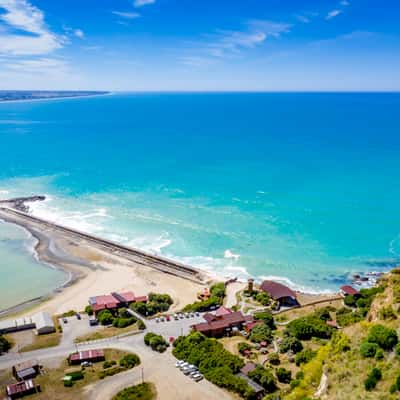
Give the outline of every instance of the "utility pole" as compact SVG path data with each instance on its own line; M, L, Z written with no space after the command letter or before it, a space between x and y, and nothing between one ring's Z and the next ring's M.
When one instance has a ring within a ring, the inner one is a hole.
M141 370L141 374L142 384L144 383L144 369L142 366Z

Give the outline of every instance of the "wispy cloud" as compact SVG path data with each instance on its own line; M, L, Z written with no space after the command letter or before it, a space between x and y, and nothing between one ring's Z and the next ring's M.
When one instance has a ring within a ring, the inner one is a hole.
M135 5L133 6L139 8L148 5L153 4L157 1L155 0L135 0L133 4Z
M306 11L308 12L302 12L298 14L295 15L295 18L300 22L306 24L310 23L315 16L316 18L319 14L316 12Z
M343 0L339 3L343 6L349 6L350 4L350 2L346 0Z
M136 12L132 12L116 11L112 11L112 15L113 14L119 17L127 19L135 19L140 17L142 15Z
M8 69L19 72L30 73L34 74L37 73L43 73L50 74L56 71L58 75L61 72L67 73L68 69L68 65L65 61L61 59L49 58L39 58L35 59L24 59L16 61L8 62L3 63L3 66Z
M6 24L7 29L0 32L0 54L17 55L38 55L47 54L57 49L62 47L64 41L63 38L59 37L48 29L44 21L44 13L36 7L32 6L27 0L0 0L0 10L5 10L0 15L0 20ZM15 29L22 31L21 33L14 33Z
M325 18L326 20L330 20L334 18L343 13L343 11L339 9L335 9L329 12L328 13Z
M338 43L341 42L361 41L376 37L379 35L375 32L367 31L356 30L351 32L344 34L339 35L335 37L326 39L318 40L311 42L310 45L315 46L319 46Z
M73 33L74 33L75 36L81 39L83 39L85 35L83 31L80 29L75 29Z

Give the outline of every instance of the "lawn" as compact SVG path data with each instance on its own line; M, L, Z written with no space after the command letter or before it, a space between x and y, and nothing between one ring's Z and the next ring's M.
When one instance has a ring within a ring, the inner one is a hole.
M109 327L100 327L100 329L94 332L81 336L80 336L75 339L75 343L79 343L89 341L108 338L122 334L129 333L136 333L140 331L138 328L137 323L133 324L124 328L118 328L113 326Z
M140 384L124 389L115 396L114 396L112 400L151 400L156 399L157 395L156 390L153 384L145 382Z

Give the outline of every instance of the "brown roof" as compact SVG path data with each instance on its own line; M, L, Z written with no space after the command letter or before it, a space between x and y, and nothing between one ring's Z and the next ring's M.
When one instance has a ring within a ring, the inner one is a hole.
M231 314L233 311L228 308L227 308L223 306L221 306L215 313L216 316L221 316Z
M104 351L102 350L88 350L86 351L82 351L75 353L71 354L69 358L71 360L69 361L86 360L95 359L100 357L104 357Z
M34 381L32 380L28 380L24 381L13 384L7 386L6 391L8 396L11 396L24 393L33 390L36 386Z
M23 362L22 362L13 366L12 368L16 371L19 371L24 370L30 368L34 368L39 366L39 364L38 360L31 360Z
M348 295L356 295L360 293L356 290L356 289L349 285L345 285L340 288L342 292Z
M278 300L285 297L289 297L296 298L296 294L293 290L286 286L280 283L272 281L266 280L267 281L263 281L260 287L263 291L268 293L274 300Z
M193 328L198 331L201 332L212 330L216 330L230 327L234 325L246 322L246 317L239 311L217 317L211 314L206 314L204 317L207 322L202 323L194 325Z

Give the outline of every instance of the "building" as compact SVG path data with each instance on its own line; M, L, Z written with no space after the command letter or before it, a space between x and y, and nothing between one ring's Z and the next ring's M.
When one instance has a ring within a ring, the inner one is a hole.
M348 285L344 285L340 288L340 292L343 297L349 296L350 295L355 296L359 296L360 295L359 291L352 287L353 286Z
M248 375L241 372L235 375L245 380L250 387L251 387L255 394L255 398L258 399L262 399L265 393L265 389L262 386L255 382L247 376Z
M37 334L46 334L55 332L56 330L54 322L52 318L48 313L44 312L40 312L31 317L34 323L35 323L35 327Z
M27 380L35 378L36 376L40 374L40 366L38 361L36 360L32 360L24 362L14 365L12 368L12 373L15 378L19 381Z
M13 384L7 385L6 388L6 393L9 399L15 399L20 398L26 395L31 394L38 392L40 392L40 386L35 384L35 382L31 379L24 381Z
M42 334L55 332L55 326L50 314L44 312L40 312L30 317L23 317L16 319L12 319L0 321L0 333L8 333L31 329L36 329L38 334Z
M233 311L228 308L224 307L225 306L221 306L216 310L215 315L218 317L226 315L231 314Z
M232 312L218 316L210 313L206 313L203 317L206 322L201 323L191 326L194 330L203 334L210 337L220 337L230 333L234 330L242 330L246 324L253 321L253 316L245 316L239 311L237 312Z
M104 361L105 359L104 351L102 350L89 350L85 351L82 351L71 354L68 358L69 365L70 364L80 364L85 361L90 362L97 362Z
M135 296L132 291L120 293L114 292L109 295L104 295L92 297L89 298L89 304L95 314L101 311L106 309L111 310L115 310L121 307L129 307L129 305L135 302L147 302L148 298L147 296Z
M260 289L266 293L274 300L278 302L280 306L298 306L299 304L297 300L297 295L293 290L286 286L280 283L272 281L266 280L261 283Z

